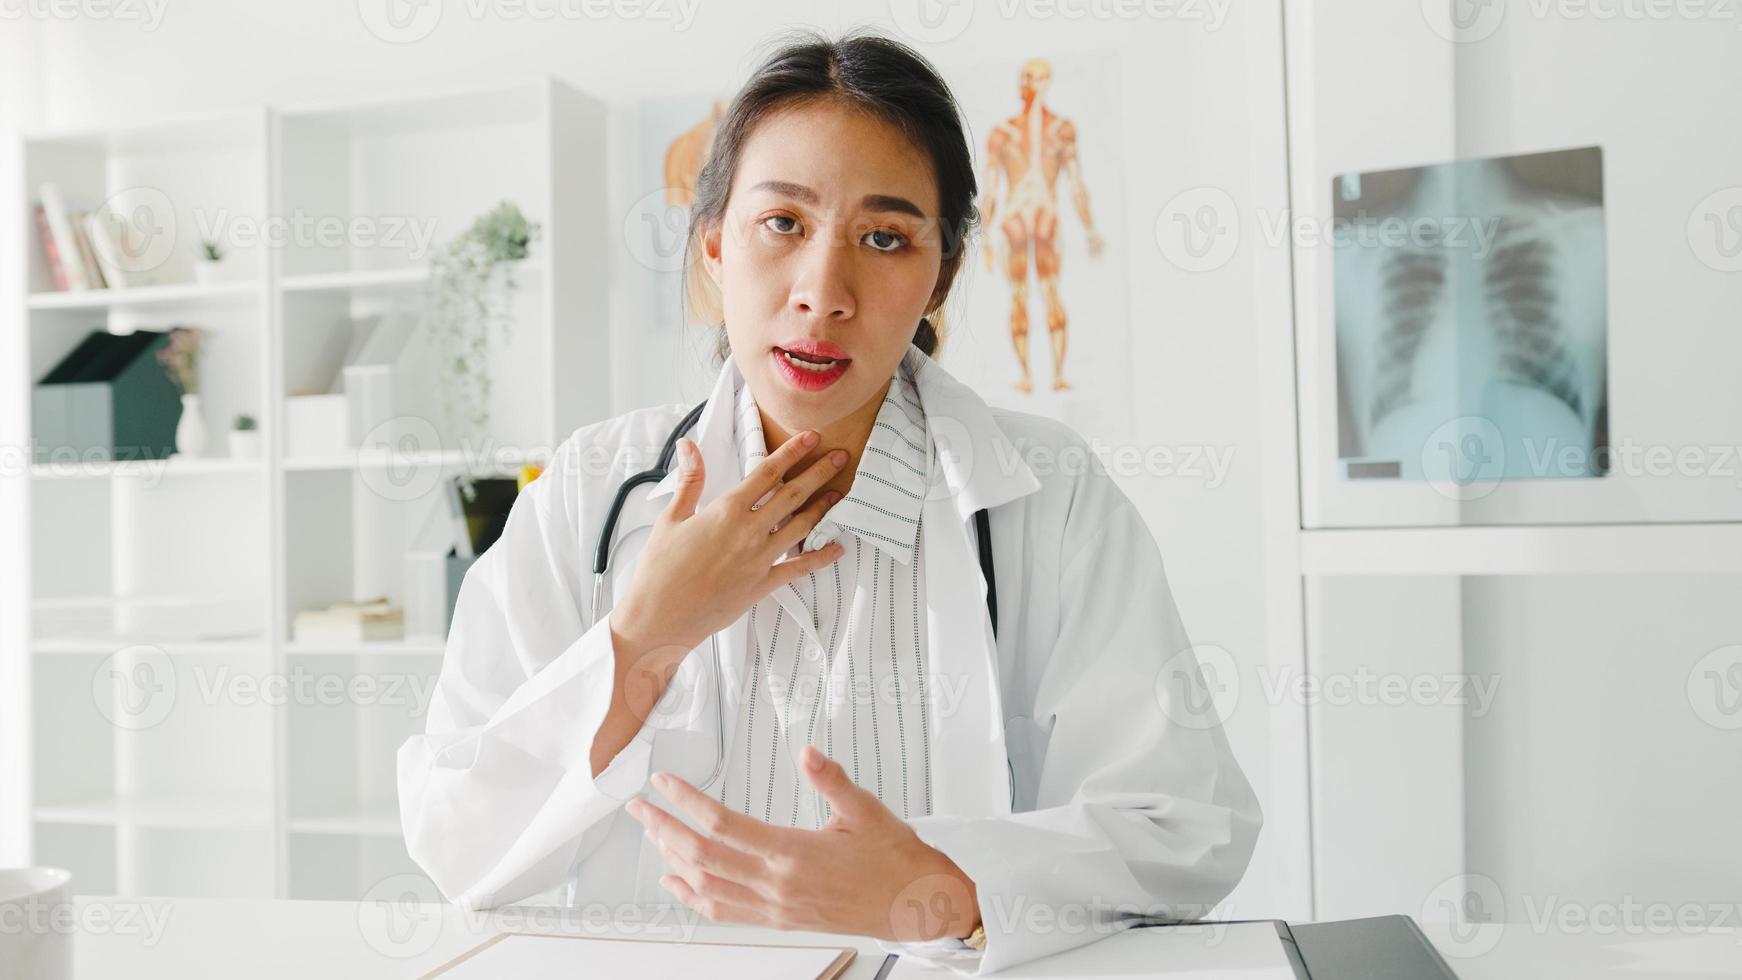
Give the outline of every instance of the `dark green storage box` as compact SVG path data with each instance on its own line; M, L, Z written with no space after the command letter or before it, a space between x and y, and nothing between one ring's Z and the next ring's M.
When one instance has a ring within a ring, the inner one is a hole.
M156 354L170 343L168 333L140 330L124 336L94 331L32 389L33 458L37 463L78 462L167 458L174 453L175 431L181 412L180 392Z

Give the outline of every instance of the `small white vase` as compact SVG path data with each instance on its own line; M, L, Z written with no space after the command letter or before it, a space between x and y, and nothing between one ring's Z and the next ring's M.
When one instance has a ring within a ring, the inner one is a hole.
M196 284L209 285L223 280L223 260L215 261L202 258L195 261L194 266L194 276Z
M199 396L196 392L181 395L182 411L176 427L175 440L177 454L189 458L197 458L203 456L207 440L207 432L204 420L201 414Z
M262 454L262 447L263 443L261 429L251 430L232 430L229 435L229 447L231 457L237 459L258 459Z

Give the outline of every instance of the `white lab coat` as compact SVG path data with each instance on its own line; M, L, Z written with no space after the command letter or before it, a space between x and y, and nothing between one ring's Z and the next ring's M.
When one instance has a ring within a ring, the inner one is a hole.
M1054 465L1087 448L1064 424L994 408L927 358L914 379L938 448L938 477L923 509L927 657L940 684L954 683L960 701L929 721L934 814L909 822L922 839L945 853L976 882L988 943L983 958L950 963L956 969L989 972L1099 939L1120 913L1200 915L1232 889L1248 863L1261 820L1258 804L1218 725L1205 721L1206 690L1168 587L1157 546L1136 509L1100 468ZM735 726L747 663L747 616L717 635L726 690L715 698L707 643L684 660L656 716L595 780L589 762L590 745L612 694L613 656L608 612L589 623L592 554L613 494L625 477L649 466L686 406L642 409L578 430L554 451L547 471L519 496L502 535L465 577L424 734L409 739L397 757L401 818L409 852L450 900L474 908L531 900L585 905L671 901L657 883L664 862L622 807L658 768L706 776L718 757L717 709ZM731 408L739 373L729 358L692 436L706 461L702 506L738 483ZM618 522L605 594L620 600L650 529L677 482L675 470L663 483L632 490ZM971 516L989 507L1000 623L995 652Z

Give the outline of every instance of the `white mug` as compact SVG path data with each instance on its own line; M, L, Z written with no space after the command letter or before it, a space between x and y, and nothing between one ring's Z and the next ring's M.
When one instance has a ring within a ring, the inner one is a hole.
M71 980L73 956L71 873L64 869L44 867L0 868L0 977L39 980Z

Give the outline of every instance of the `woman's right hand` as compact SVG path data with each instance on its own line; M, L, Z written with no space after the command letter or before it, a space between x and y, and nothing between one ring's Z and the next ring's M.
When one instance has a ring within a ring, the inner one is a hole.
M655 522L648 542L637 562L630 587L611 615L614 637L641 657L660 649L680 656L741 617L753 605L782 584L826 566L845 551L838 543L782 561L783 555L805 539L840 495L833 491L816 495L845 465L847 454L839 449L818 460L790 481L782 482L782 477L815 447L819 434L807 430L796 435L767 456L738 486L697 511L705 477L704 466L694 442L684 438L678 445L680 480L671 501Z

